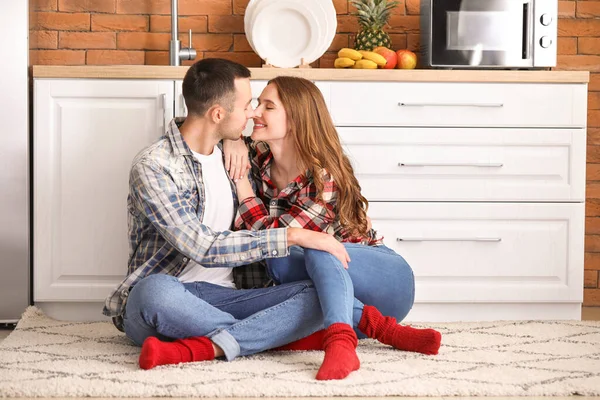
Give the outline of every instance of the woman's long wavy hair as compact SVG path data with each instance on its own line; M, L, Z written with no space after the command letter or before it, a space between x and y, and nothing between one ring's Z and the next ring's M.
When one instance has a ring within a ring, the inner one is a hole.
M341 223L349 234L353 236L364 236L368 230L367 214L368 202L361 192L360 186L354 174L350 161L343 151L337 131L334 125L321 92L311 81L297 77L281 76L270 80L269 84L275 85L287 116L295 149L302 168L311 172L318 192L318 199L322 200L323 186L323 168L334 178L338 191L337 212Z

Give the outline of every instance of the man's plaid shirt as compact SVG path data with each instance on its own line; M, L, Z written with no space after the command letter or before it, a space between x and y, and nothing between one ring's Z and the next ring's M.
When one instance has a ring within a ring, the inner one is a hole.
M321 200L317 200L317 189L309 171L297 177L278 193L277 188L270 178L271 166L273 157L267 144L263 142L254 142L247 138L250 151L251 164L256 196L245 199L240 204L235 224L236 229L242 229L263 230L269 228L294 227L329 233L342 242L356 242L374 246L383 244L382 240L372 228L364 238L352 237L344 228L337 215L337 208L338 190L333 178L325 172L323 176L323 191Z
M201 223L204 210L204 191L201 167L184 141L178 128L184 119L172 120L166 134L155 143L141 151L134 159L130 174L129 193L127 201L129 245L128 275L107 298L103 312L107 316L117 317L122 316L130 289L144 277L158 273L179 276L191 259L205 267L226 267L247 266L243 268L234 268L234 279L239 289L262 286L268 281L263 265L254 263L270 257L288 256L287 229L275 229L257 232L246 231L232 231L216 232ZM231 182L234 207L238 204L233 182ZM120 322L118 317L114 322L119 328Z

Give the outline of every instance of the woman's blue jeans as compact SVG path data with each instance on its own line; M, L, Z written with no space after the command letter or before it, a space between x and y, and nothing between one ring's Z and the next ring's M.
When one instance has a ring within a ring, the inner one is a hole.
M346 271L340 261L329 253L317 250L306 249L296 246L290 247L290 256L283 258L267 259L269 274L277 283L287 283L311 279L315 285L323 313L325 327L337 322L347 323L355 327L362 316L363 305L375 306L383 315L395 317L399 321L404 319L413 306L415 290L413 271L404 258L386 246L368 246L352 243L344 243L351 260ZM357 331L360 338L365 336Z

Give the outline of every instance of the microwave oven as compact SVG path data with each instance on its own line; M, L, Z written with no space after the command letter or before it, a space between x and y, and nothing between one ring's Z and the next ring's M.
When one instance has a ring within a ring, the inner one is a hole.
M558 4L558 0L421 0L421 41L424 66L433 68L520 69L541 69L556 66Z

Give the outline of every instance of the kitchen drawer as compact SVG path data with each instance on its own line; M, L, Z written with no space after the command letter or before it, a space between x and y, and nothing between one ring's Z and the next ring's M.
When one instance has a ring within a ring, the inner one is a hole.
M347 127L338 129L341 140L351 161L365 197L370 201L554 201L579 202L585 200L586 130L571 129L416 128Z
M517 84L495 83L438 83L331 82L331 112L337 126L421 126L488 127L584 127L586 123L587 86L583 84Z
M376 230L384 236L384 243L403 256L414 270L416 282L416 302L582 302L584 239L584 204L504 203L371 203L368 213Z

